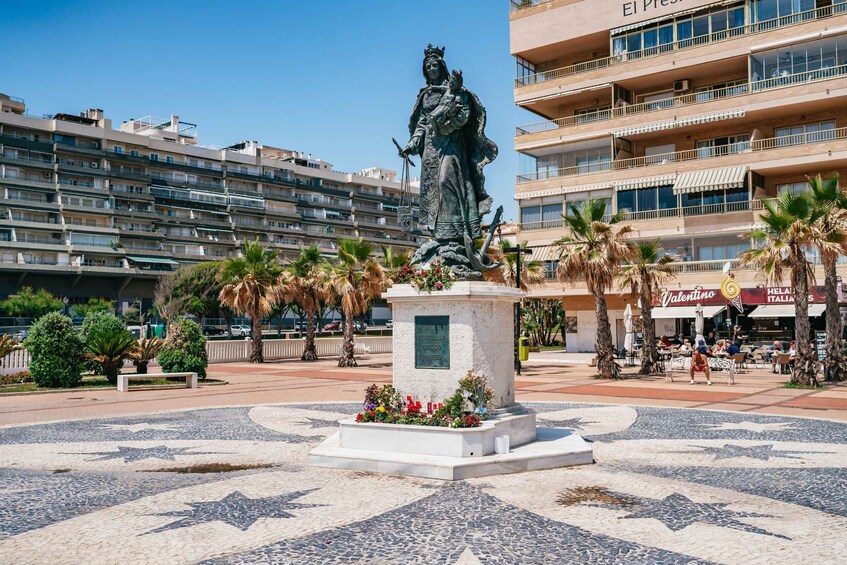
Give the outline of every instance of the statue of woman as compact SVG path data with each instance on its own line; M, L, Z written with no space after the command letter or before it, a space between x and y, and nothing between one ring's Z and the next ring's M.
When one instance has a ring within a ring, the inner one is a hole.
M486 112L476 95L464 87L461 71L449 73L443 58L444 49L429 45L425 50L423 69L426 85L419 93L409 124L411 139L401 153L403 157L421 155L420 221L431 233L434 240L422 246L415 255L412 264L427 264L439 258L461 279L480 279L484 260L473 248L473 241L482 237L481 218L491 210L492 198L485 192L483 168L497 157L497 146L485 136Z

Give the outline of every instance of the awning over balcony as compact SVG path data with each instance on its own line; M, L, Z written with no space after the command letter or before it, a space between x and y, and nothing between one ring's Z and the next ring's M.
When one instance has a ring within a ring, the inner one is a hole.
M595 190L612 188L610 182L596 184L562 187L518 194L515 197L516 200L522 200L547 196L552 196L571 193Z
M768 318L795 317L795 309L794 304L770 304L759 306L747 316L751 318ZM809 317L818 317L824 314L826 308L825 304L809 304Z
M652 177L647 177L617 181L613 182L615 190L619 192L621 191L634 190L643 188L673 185L677 178L676 173L673 174L663 175Z
M612 36L635 29L641 28L654 23L673 19L680 16L704 10L707 7L701 6L689 9L646 20L612 29L610 33ZM719 6L736 3L739 0L722 0L708 5L708 8L713 8Z
M166 264L174 266L178 266L180 264L177 262L166 258L154 257L149 257L127 256L126 258L131 261L138 263L149 264Z
M616 138L683 127L712 122L743 117L746 115L746 110L734 110L736 111L725 112L680 119L637 126L620 130L613 132Z
M748 170L746 166L713 169L681 173L674 185L674 194L680 194L698 192L702 190L713 190L730 189L743 187L745 178Z
M656 307L652 309L652 319L692 319L696 318L696 306L681 306L677 307ZM714 317L725 309L725 306L703 306L703 312L704 318L707 319Z
M532 248L531 261L540 261L544 262L549 261L555 261L559 259L561 255L561 249L555 245L550 245L546 246L543 246Z

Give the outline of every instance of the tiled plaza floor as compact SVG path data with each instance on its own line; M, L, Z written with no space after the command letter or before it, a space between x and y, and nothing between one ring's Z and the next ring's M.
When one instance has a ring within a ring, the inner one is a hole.
M545 402L525 404L538 413L538 425L573 428L593 442L595 465L494 477L454 483L306 467L307 451L335 430L335 421L358 409L355 403L314 403L211 408L0 428L0 554L4 563L85 564L138 563L424 564L709 563L842 563L847 546L847 424L832 421L703 410ZM188 468L218 463L235 466L232 472L185 473Z

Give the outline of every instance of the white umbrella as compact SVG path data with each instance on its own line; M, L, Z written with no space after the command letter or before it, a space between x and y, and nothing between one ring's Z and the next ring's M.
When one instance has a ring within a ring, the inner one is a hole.
M624 312L624 318L623 318L626 334L624 344L624 348L626 351L631 353L633 350L633 331L632 312L631 305L627 304L626 308Z
M696 310L695 329L696 336L695 339L695 347L698 346L701 340L705 340L703 333L705 325L704 318L703 307L701 304L697 304Z

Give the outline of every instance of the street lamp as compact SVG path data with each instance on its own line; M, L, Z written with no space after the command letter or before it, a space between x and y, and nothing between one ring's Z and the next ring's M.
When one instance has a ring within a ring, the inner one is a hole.
M514 360L515 370L517 375L521 375L521 364L518 351L520 337L520 301L514 305L514 330L515 334L514 339ZM516 288L521 289L521 256L524 254L531 254L533 250L516 245L517 246L502 247L501 250L504 254L513 253L516 255Z

